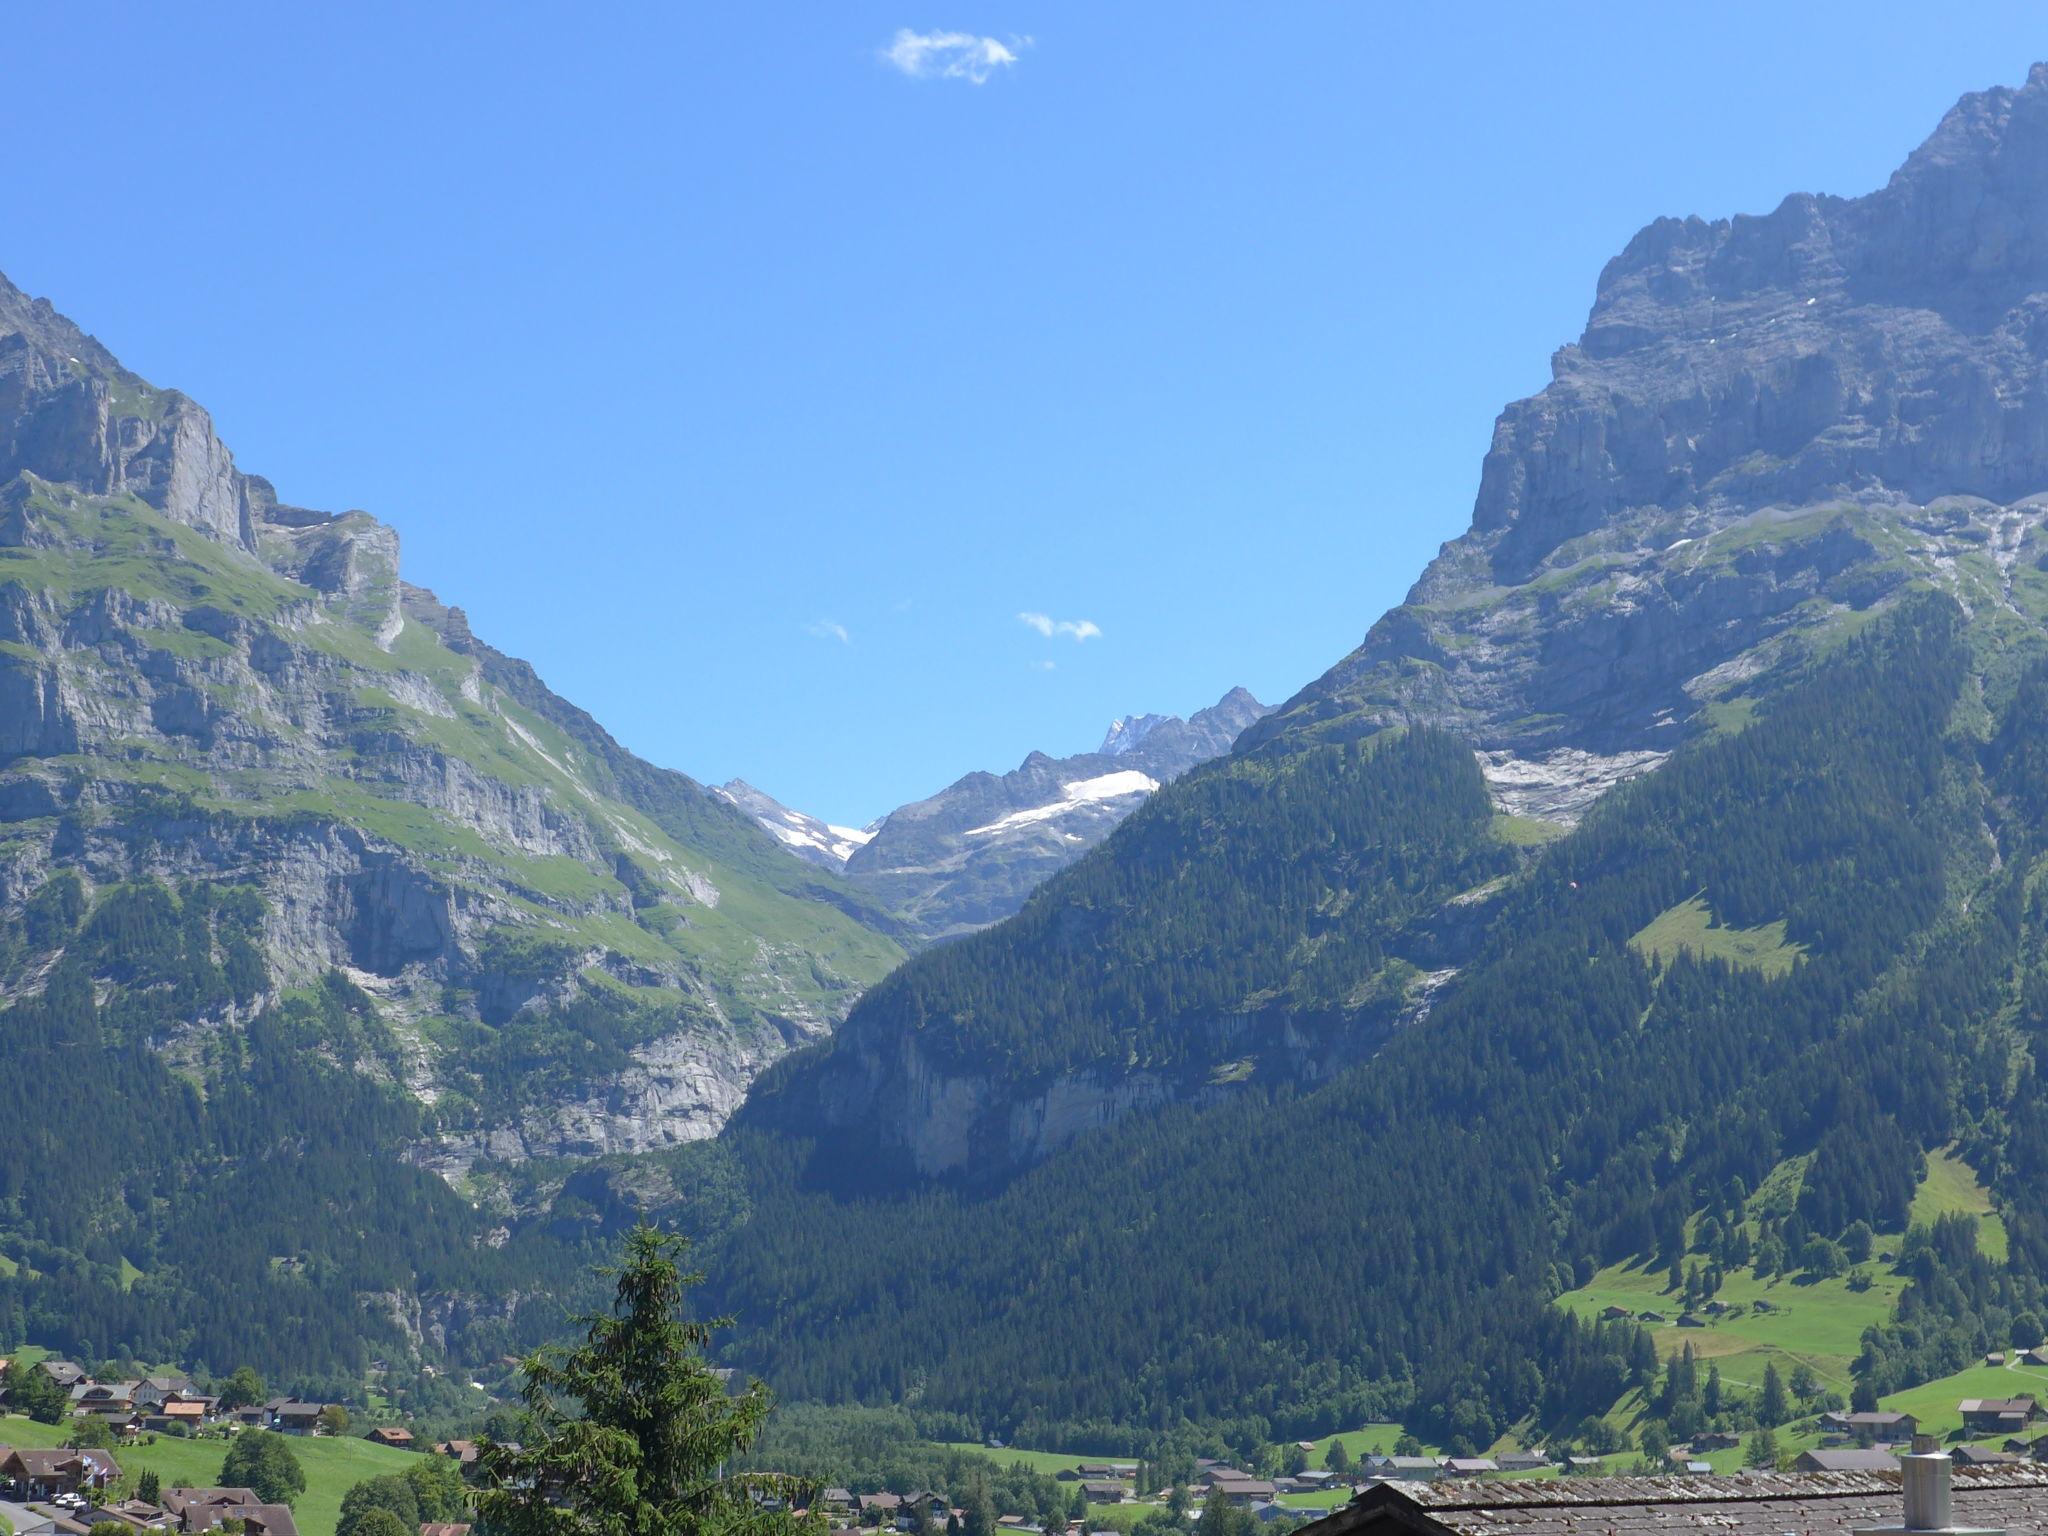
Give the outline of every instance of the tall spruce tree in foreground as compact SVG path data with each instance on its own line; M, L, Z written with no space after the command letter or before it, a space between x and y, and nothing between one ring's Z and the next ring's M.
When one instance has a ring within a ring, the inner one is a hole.
M816 1536L825 1529L821 1515L802 1521L789 1512L806 1491L790 1478L759 1474L724 1475L723 1467L753 1444L772 1405L767 1389L758 1382L734 1397L701 1354L713 1331L729 1320L694 1321L683 1314L684 1294L704 1278L680 1265L688 1240L641 1226L628 1236L616 1286L612 1310L576 1319L587 1331L580 1347L543 1350L524 1363L526 1416L521 1445L486 1440L478 1453L483 1486L477 1500L479 1519L493 1536Z

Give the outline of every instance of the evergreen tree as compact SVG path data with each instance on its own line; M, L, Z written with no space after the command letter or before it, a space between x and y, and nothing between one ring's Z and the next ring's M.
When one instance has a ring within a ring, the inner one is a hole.
M528 1423L522 1447L489 1439L480 1447L479 1468L485 1485L477 1500L480 1517L502 1536L712 1536L775 1536L801 1528L788 1511L802 1491L788 1479L771 1475L725 1474L722 1468L756 1440L771 1405L766 1388L757 1382L735 1397L702 1358L715 1324L684 1317L684 1296L703 1279L680 1266L688 1240L641 1225L627 1236L611 1311L580 1317L585 1341L573 1350L546 1349L522 1366Z
M1766 1426L1757 1431L1750 1441L1745 1452L1745 1464L1753 1468L1769 1470L1777 1467L1779 1456L1777 1440L1773 1428Z
M1785 1385L1774 1363L1766 1365L1758 1409L1760 1422L1767 1427L1783 1424L1790 1415L1788 1398Z
M145 1468L139 1477L136 1488L136 1499L149 1504L158 1504L161 1496L161 1484L159 1474L155 1468Z
M964 1536L996 1536L998 1516L988 1481L985 1477L977 1477L970 1485L963 1503L965 1518L963 1524Z

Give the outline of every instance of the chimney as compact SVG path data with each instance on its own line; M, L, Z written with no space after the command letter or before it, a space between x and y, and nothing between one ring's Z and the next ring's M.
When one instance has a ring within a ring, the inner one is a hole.
M1952 1501L1953 1463L1932 1435L1915 1435L1911 1452L1901 1457L1904 1503L1903 1525L1856 1529L1851 1536L1921 1536L1925 1533L1940 1533L1944 1536L2007 1536L2003 1530L1955 1526Z
M1952 1485L1953 1465L1949 1457L1938 1450L1933 1436L1915 1435L1912 1452L1901 1458L1903 1470L1905 1529L1917 1532L1944 1532L1952 1529Z

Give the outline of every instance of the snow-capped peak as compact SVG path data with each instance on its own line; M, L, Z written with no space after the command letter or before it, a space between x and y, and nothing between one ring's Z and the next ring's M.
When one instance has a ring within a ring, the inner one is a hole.
M842 867L855 851L873 838L876 828L855 829L830 823L787 807L740 779L715 788L715 792L738 807L773 837L799 855L819 863Z
M1098 750L1099 755L1119 756L1132 751L1159 726L1177 721L1177 717L1167 714L1126 715L1112 722Z

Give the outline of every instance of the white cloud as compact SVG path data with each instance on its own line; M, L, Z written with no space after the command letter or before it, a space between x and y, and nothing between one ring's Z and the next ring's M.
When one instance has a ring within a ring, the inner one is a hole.
M975 85L984 84L997 70L1015 66L1021 51L1032 43L1029 37L1012 37L1009 42L959 31L917 32L908 28L900 28L889 45L878 52L881 60L910 78L966 80Z
M1057 662L1050 659L1043 659L1034 663L1034 669L1049 672L1057 669Z
M1092 620L1057 620L1044 613L1025 611L1017 615L1018 620L1045 638L1067 637L1079 642L1101 637L1103 632Z
M816 638L833 640L843 645L850 644L851 637L847 627L840 623L822 619L813 622L806 626L806 632Z

